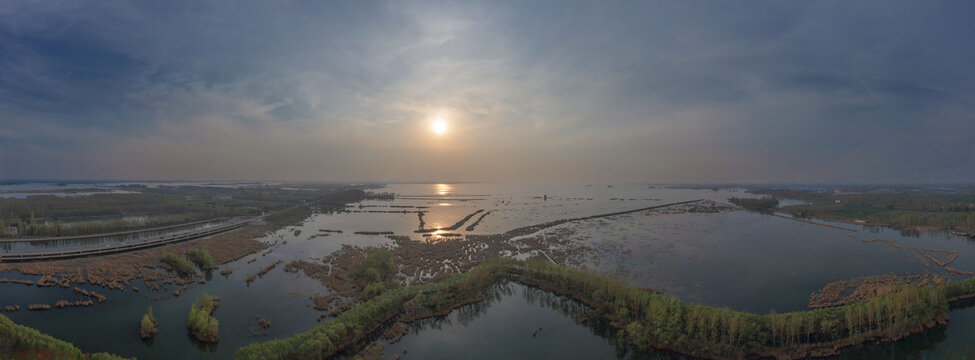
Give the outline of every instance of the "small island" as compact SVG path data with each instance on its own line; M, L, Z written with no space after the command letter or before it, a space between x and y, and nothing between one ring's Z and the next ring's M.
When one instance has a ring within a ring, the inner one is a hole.
M151 305L148 309L147 313L143 315L141 322L140 331L140 335L142 339L150 339L158 333L158 324L153 314Z
M219 321L212 316L213 312L219 304L220 300L217 296L212 296L208 295L204 292L196 302L192 305L189 316L187 327L191 334L197 339L203 342L210 343L216 343L219 339Z

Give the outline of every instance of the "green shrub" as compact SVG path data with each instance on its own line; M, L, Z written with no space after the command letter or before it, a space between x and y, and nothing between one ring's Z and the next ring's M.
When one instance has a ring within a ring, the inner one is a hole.
M365 283L382 282L392 272L395 267L392 254L389 250L381 249L369 251L366 256L351 273L353 278L361 283Z
M86 359L109 360L120 360L125 358L105 353L87 355L70 343L55 338L28 327L16 324L4 315L0 315L0 358L6 358L5 355L21 353L33 355L25 358L60 359Z
M386 288L384 283L378 281L369 284L364 288L364 293L367 298L371 298L379 295L384 292Z
M191 307L188 319L187 327L192 335L201 341L213 343L217 342L219 338L219 323L211 314L219 304L219 298L215 296L210 296L203 292L198 300Z
M187 257L204 270L210 270L215 268L214 261L212 255L207 251L203 249L194 248L187 251Z
M181 274L185 275L189 275L196 274L196 269L192 262L185 256L178 256L174 254L166 252L161 252L160 258L161 262L165 263L174 268Z
M156 319L154 318L153 313L152 307L150 306L146 314L144 314L140 323L140 335L143 339L147 339L153 337L158 331Z

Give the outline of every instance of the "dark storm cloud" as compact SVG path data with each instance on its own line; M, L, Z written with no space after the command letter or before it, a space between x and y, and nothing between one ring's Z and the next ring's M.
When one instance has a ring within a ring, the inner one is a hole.
M739 181L965 181L975 173L975 36L973 5L963 2L658 2L654 3L482 2L296 2L36 2L0 3L0 177L225 178L352 180L524 180L706 182ZM452 124L449 138L434 138L426 128L439 115Z

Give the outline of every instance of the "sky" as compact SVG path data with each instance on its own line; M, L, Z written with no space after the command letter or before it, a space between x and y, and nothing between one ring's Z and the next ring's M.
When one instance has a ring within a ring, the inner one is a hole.
M975 3L968 1L715 1L633 1L335 2L313 1L0 1L0 179L204 179L326 181L514 181L694 183L846 182L861 183L972 183L975 168ZM438 120L447 129L441 134L432 130Z

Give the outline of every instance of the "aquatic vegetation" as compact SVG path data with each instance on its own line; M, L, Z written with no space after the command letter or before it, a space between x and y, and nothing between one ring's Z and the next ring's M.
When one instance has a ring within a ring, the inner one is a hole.
M259 276L263 277L262 276L273 269L283 261L279 260L263 268L255 274L248 274L246 281L248 283L252 282Z
M140 324L140 334L141 338L146 339L153 337L158 331L158 325L153 313L151 305L148 309L147 313L143 315Z
M191 307L187 327L192 335L197 339L204 342L213 343L219 341L219 322L211 315L219 304L219 298L215 296L210 296L203 292L200 297Z
M58 279L51 275L44 275L37 281L36 286L41 287L59 286L67 288L70 284L70 280L66 279L67 278Z
M33 283L35 282L28 280L8 279L4 278L0 278L0 284L8 283L12 283L26 285L30 286L35 284Z
M196 274L196 269L192 262L185 256L178 256L172 253L162 251L160 254L160 261L170 266L182 275L191 275Z
M482 214L477 220L467 227L466 226L466 231L473 231L487 215L488 215L494 210L490 210Z
M74 292L90 298L95 298L100 303L104 303L107 299L107 297L103 295L96 293L94 290L90 291L85 290L77 287L75 287Z
M441 230L448 230L452 231L457 229L459 228L471 218L476 215L485 211L484 209L480 209L466 216L451 226L443 229Z
M431 233L427 233L422 235L424 237L435 237L433 236L442 237L462 237L463 235L464 234L456 233L441 233L435 235Z
M284 270L291 272L301 271L345 297L362 297L364 287L376 279L375 275L360 267L363 258L373 251L388 251L392 256L392 268L397 269L383 280L389 288L399 282L410 283L420 283L433 280L439 280L468 270L485 260L502 255L499 249L510 248L510 243L515 237L530 234L568 222L581 221L648 211L675 211L679 212L698 211L716 211L722 208L712 201L693 200L658 205L642 208L576 218L570 218L517 228L501 234L483 235L466 235L463 241L449 241L437 243L425 241L415 241L406 236L386 236L397 245L387 249L345 247L320 260L295 260L288 264ZM521 239L518 247L523 251L550 249L550 244L532 239ZM571 250L555 252L548 250L548 255L557 263L566 263L575 256Z
M448 227L443 228L425 229L423 227L424 223L423 222L422 216L420 216L420 228L414 232L417 233L429 233L437 231L444 230L451 231L456 230L473 217L482 212L484 212L484 209L480 209L466 216L454 224ZM422 215L422 211L418 213Z
M215 268L214 261L212 255L206 250L197 248L193 248L186 252L186 256L203 270L210 270Z
M32 304L28 306L28 310L32 311L47 310L52 309L51 305L47 304Z
M391 231L357 231L353 233L359 235L391 235L395 233Z
M0 353L13 359L78 359L101 360L119 360L124 358L105 353L85 354L79 349L70 343L55 338L28 327L16 324L6 317L0 314Z
M620 331L619 335L639 348L668 350L694 356L732 358L752 355L785 358L833 355L842 347L878 340L895 340L947 322L948 299L975 296L975 279L945 285L907 286L896 292L863 302L836 307L779 314L760 315L682 302L676 298L636 288L598 274L545 263L528 262L510 259L492 259L469 271L435 283L392 289L341 314L335 319L294 337L246 346L237 351L237 359L283 359L326 358L362 341L382 324L396 318L406 321L445 314L455 308L478 300L484 289L502 279L508 279L581 301L605 315Z

